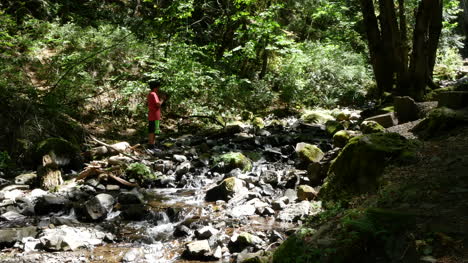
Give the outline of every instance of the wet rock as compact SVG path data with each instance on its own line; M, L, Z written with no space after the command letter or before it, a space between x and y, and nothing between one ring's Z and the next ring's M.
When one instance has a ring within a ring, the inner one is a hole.
M106 238L106 233L94 229L79 227L62 226L52 229L44 229L39 238L39 239L43 247L48 250L56 251L60 251L75 250L79 248L84 247L94 246L102 244L104 238Z
M12 247L15 243L20 241L24 238L28 237L32 237L35 238L37 234L37 228L32 226L29 227L17 228L0 229L0 247Z
M213 236L217 234L220 231L210 226L206 226L202 228L195 231L195 235L197 239L208 239Z
M0 219L7 221L15 221L22 220L26 218L25 216L17 212L13 211L9 211L0 215Z
M122 213L121 212L122 217L126 220L135 221L139 221L144 219L148 214L148 210L145 205L141 204L128 204L126 205L122 205L120 209L121 209Z
M215 158L215 166L218 171L223 172L228 172L234 169L238 168L242 170L243 172L247 172L251 170L252 168L252 164L251 160L241 153L239 152L230 152L222 155L217 158Z
M256 209L256 214L258 214L264 216L270 216L275 214L275 211L270 207L259 207L257 208Z
M231 253L236 252L240 252L248 247L253 247L262 243L262 241L260 237L254 235L247 232L243 232L238 235L233 235L228 245L229 250Z
M37 199L36 204L34 208L36 214L41 215L63 211L64 211L70 208L71 204L71 202L67 199L63 197L59 196L51 195L44 195L46 196L42 196Z
M276 194L276 192L274 188L269 184L265 184L261 186L261 194L267 196L272 196Z
M190 162L189 161L185 161L176 167L175 173L178 175L183 175L187 173L191 168L192 167Z
M269 258L266 256L264 256L264 251L260 251L253 253L245 251L242 251L242 252L238 254L236 261L238 263L264 263L269 262Z
M289 203L289 200L286 196L286 199L282 198L278 199L279 200L274 200L272 203L272 207L273 209L279 211L277 210L282 210L288 205L285 202L287 199Z
M119 203L124 205L131 204L143 204L144 202L144 198L143 194L142 194L135 189L133 191L127 192L123 192L119 193L117 199Z
M21 174L15 177L15 184L22 185L33 185L37 184L37 174L34 172L30 172L32 173L27 173Z
M188 227L182 224L180 224L176 226L174 231L173 233L174 237L178 238L179 237L184 237L191 236L192 234L192 230Z
M299 187L298 185L297 194L298 200L302 201L307 200L312 200L316 198L318 193L317 192L314 188L308 185L300 185Z
M384 132L385 130L385 128L378 123L374 121L365 121L361 123L360 128L362 133L365 134L377 133Z
M193 260L208 260L210 259L212 255L210 246L208 240L198 240L200 241L195 241L191 242L186 245L186 248L182 255L184 259Z
M79 219L87 221L88 220L95 221L104 219L111 210L115 202L113 196L109 194L102 193L97 195L93 198L87 201L82 205L78 205L75 210Z
M232 177L229 178L225 179L218 185L208 190L205 197L205 201L213 201L222 200L227 201L237 195L245 193L249 190L245 187L246 183L242 180Z

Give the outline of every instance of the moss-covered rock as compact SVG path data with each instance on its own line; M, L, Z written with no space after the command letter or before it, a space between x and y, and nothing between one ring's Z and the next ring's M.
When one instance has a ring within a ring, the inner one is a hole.
M298 143L296 146L296 152L298 156L301 160L302 161L306 163L319 162L323 159L324 155L324 154L321 149L314 145L306 143Z
M327 177L324 184L319 193L320 197L327 199L338 199L350 195L376 191L379 182L378 181L388 160L397 159L408 156L409 152L414 152L416 147L414 143L410 142L400 135L395 133L375 133L352 138L335 160L332 163L329 169Z
M127 176L128 177L134 179L141 185L145 185L152 184L157 178L156 174L153 173L149 167L141 163L131 163L127 168L125 172Z
M223 172L228 172L234 169L238 168L245 172L251 170L252 168L252 163L250 159L248 158L243 154L239 152L232 152L222 155L217 158L215 158L215 167L219 170Z
M334 120L330 120L325 123L326 130L330 135L334 135L337 132L344 129L344 127L342 123L338 121Z
M361 123L360 128L363 134L367 134L383 132L385 131L385 128L376 122L374 121L365 121Z
M468 110L455 110L443 107L441 108L437 108L431 111L426 118L414 127L411 131L417 133L421 137L425 139L437 136L441 134L442 132L447 131L463 124L468 123Z
M206 201L213 201L222 200L227 201L236 195L246 190L244 181L236 178L234 177L230 177L225 179L220 183L221 184L215 186L207 191L205 198Z
M255 117L252 121L252 125L257 128L262 129L265 127L265 123L263 119L260 117Z
M82 159L80 155L80 151L79 147L64 139L60 138L49 138L42 141L37 144L33 156L36 164L42 164L42 157L47 154L51 154L55 157L55 160L59 166L67 166L69 165L73 168L77 168L82 164Z
M339 147L341 148L345 146L349 141L350 139L359 135L359 133L355 131L349 130L343 130L336 132L333 136L333 144L335 147Z
M331 115L331 114L325 111L315 110L317 111L313 111L307 112L301 116L301 120L305 122L306 123L320 124L324 124L328 121L336 119Z

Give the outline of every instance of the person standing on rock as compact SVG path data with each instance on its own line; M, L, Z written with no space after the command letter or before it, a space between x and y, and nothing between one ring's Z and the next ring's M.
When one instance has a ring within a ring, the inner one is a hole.
M150 90L149 94L147 95L148 115L148 145L151 150L155 147L155 134L160 134L161 105L163 104L164 100L163 98L160 99L158 95L158 90L161 86L161 82L158 80L153 80L148 83Z

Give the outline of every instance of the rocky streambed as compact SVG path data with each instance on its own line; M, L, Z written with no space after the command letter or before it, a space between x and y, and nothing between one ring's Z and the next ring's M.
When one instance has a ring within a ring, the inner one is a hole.
M0 262L143 262L208 261L239 262L254 257L261 257L276 247L303 222L306 217L320 212L322 208L317 193L322 183L331 160L337 156L338 149L334 149L329 129L333 126L345 122L351 126L354 122L352 114L342 114L327 125L317 124L293 117L277 120L269 118L248 124L233 124L221 130L167 139L160 142L158 149L151 151L129 148L125 154L99 153L95 148L93 160L88 162L85 170L63 174L64 183L48 192L37 187L39 172L23 173L10 180L1 180L0 203Z

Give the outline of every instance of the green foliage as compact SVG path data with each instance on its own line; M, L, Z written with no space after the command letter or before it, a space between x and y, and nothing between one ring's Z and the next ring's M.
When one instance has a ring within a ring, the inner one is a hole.
M3 151L1 152L0 153L0 171L5 171L10 168L13 167L13 162L10 157L7 151Z
M143 184L150 184L155 180L157 179L157 176L153 173L149 167L141 163L131 163L127 168L125 172L128 177L131 178L135 179L138 183Z
M362 102L366 91L366 87L370 85L371 81L371 77L370 72L362 55L345 50L342 46L336 45L325 45L318 43L304 43L287 55L285 59L275 70L277 75L276 80L276 85L280 87L280 94L282 100L289 103L294 102L306 105L315 105L327 107L332 107L338 104L354 104Z

